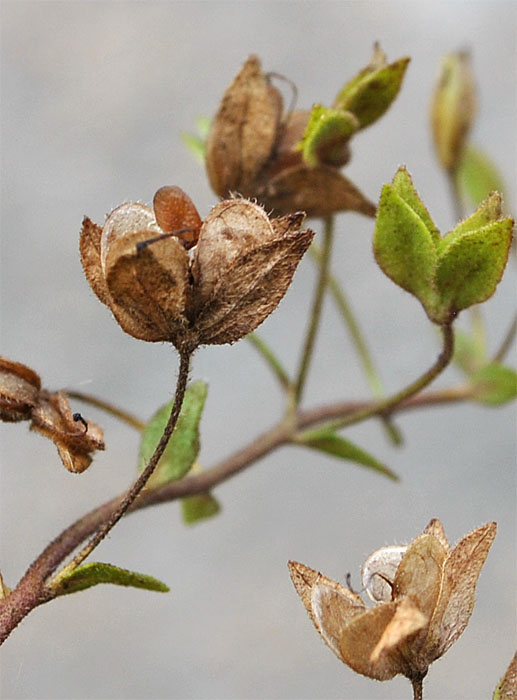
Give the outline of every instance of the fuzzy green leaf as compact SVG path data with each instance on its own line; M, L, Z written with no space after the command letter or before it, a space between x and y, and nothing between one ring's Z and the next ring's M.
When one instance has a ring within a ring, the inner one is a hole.
M476 371L471 378L473 389L474 398L482 403L490 405L500 405L513 400L517 395L517 372L511 368L496 363L492 363Z
M343 150L350 137L360 128L357 118L349 112L328 108L321 105L315 105L312 110L303 138L298 147L302 152L304 160L309 167L315 167L323 162L331 165L335 159L339 165Z
M436 275L436 284L440 296L442 313L450 319L459 311L486 300L493 294L502 276L507 260L512 236L513 220L503 219L464 233L458 232L458 227L445 238L450 238L440 250ZM463 226L466 222L459 225Z
M332 431L327 429L322 429L318 430L310 431L305 432L298 436L297 443L339 458L365 466L379 472L393 480L398 480L398 476L385 465L367 452L355 444Z
M183 519L186 524L193 524L202 520L212 517L220 512L221 508L220 504L211 493L206 492L183 498L181 502L182 515Z
M398 171L394 185L384 185L381 194L374 236L374 252L377 262L385 274L398 285L418 298L427 309L434 307L437 301L434 286L434 280L437 258L434 228L430 230L429 226L430 218L425 209L424 219L420 214L424 205L418 206L412 197L408 196L409 186L402 186L404 172ZM403 190L402 194L408 197L409 203L396 190Z
M499 193L493 191L471 215L462 221L440 241L439 250L439 255L443 254L448 247L465 234L474 232L479 229L496 222L501 218L501 197Z
M381 117L388 109L398 94L410 59L406 57L372 71L365 70L345 85L336 98L334 105L336 109L352 112L357 117L361 129L371 124Z
M479 205L491 192L496 191L504 193L504 185L503 180L495 165L491 161L481 150L467 146L464 151L456 173L457 180L460 188L469 198L475 206Z
M191 468L198 454L200 445L199 434L199 424L208 390L207 383L198 380L187 388L181 412L176 427L155 471L147 484L151 488L157 488L165 484L182 478ZM172 401L157 411L148 423L141 440L138 467L140 471L144 469L161 437L172 408Z
M132 587L161 592L168 592L170 587L152 576L131 571L110 564L95 562L77 568L69 574L60 579L54 590L57 595L64 595L81 591L96 585L106 583Z
M439 244L441 238L440 233L430 216L428 211L420 198L410 175L405 166L400 166L393 179L392 184L393 191L397 193L422 221L427 228L435 244Z

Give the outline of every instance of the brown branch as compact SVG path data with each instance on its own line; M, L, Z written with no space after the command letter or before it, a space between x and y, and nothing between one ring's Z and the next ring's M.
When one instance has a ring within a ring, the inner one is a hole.
M250 443L210 469L184 478L155 490L144 489L128 510L132 512L151 505L167 502L206 491L222 483L250 466L277 448L290 442L295 429L307 428L325 420L342 418L376 405L375 401L357 402L341 402L298 412L295 427L282 421L260 435ZM46 581L66 557L89 536L98 531L120 505L126 496L126 492L86 514L66 529L50 543L30 567L18 585L7 598L0 602L0 645L16 626L32 609L51 599L52 595L45 587ZM429 406L461 401L468 397L468 387L461 386L456 388L427 393L409 398L397 406L393 413Z

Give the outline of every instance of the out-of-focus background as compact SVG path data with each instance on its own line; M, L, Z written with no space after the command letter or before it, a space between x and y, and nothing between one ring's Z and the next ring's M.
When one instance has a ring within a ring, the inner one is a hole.
M205 216L215 201L204 172L181 143L180 132L193 130L196 116L213 114L226 87L250 52L260 55L265 70L280 72L297 83L299 106L331 102L338 89L369 60L374 41L379 40L390 58L413 57L401 94L387 115L356 137L346 174L373 200L403 162L442 232L455 224L446 181L437 165L430 140L428 108L440 58L448 51L470 48L479 92L479 115L471 138L498 163L511 192L515 185L516 139L516 5L511 2L4 2L1 6L2 353L37 370L47 387L76 389L99 395L145 418L171 397L177 367L169 346L142 343L124 334L90 290L79 263L78 234L84 213L99 223L112 208L129 199L150 202L158 186L180 184ZM396 418L406 440L402 449L391 446L377 420L352 428L347 435L389 463L402 478L398 485L359 467L300 449L284 448L215 490L224 508L219 517L191 528L182 525L177 502L139 512L120 523L93 558L158 576L172 587L168 595L105 586L59 600L34 611L4 645L1 684L3 698L354 698L409 698L411 689L404 678L380 684L354 674L332 655L316 634L289 580L286 563L292 557L343 581L349 571L357 588L363 558L380 545L409 541L434 517L440 517L452 542L486 521L497 520L500 529L478 584L478 601L470 624L460 641L432 668L426 684L426 700L488 698L515 649L516 500L515 495L515 407L489 409L471 404L416 411ZM104 427L107 449L82 476L64 471L53 445L20 425L2 425L1 567L7 584L13 586L41 549L78 515L123 490L135 473L138 435L99 411L77 403L73 407ZM368 339L388 392L401 388L433 363L440 340L417 302L382 276L371 254L372 221L353 213L338 217L334 271L341 278ZM254 348L244 340L234 346L201 349L195 356L192 378L204 378L211 385L202 426L202 464L209 467L244 444L282 415L281 395ZM349 340L332 305L328 302L304 405L370 395ZM260 330L291 370L295 368L315 278L310 259L302 262L286 298ZM513 259L495 296L483 307L491 350L495 351L512 320L515 268ZM455 385L463 377L450 368L436 386Z

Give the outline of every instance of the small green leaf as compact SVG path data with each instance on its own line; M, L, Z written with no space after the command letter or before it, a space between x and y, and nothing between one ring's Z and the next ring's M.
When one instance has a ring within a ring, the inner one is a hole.
M513 220L503 219L464 234L458 234L456 230L450 234L452 242L448 242L440 251L436 276L436 284L440 295L442 312L451 318L459 311L486 300L493 295L506 266L512 236Z
M168 592L170 587L152 576L131 571L105 563L95 562L78 567L69 574L58 580L54 589L55 595L64 595L84 590L93 586L104 583L126 586L161 592Z
M327 108L321 105L314 105L303 137L298 147L302 152L304 160L309 167L315 167L321 163L341 165L344 149L351 136L358 130L359 124L357 118L349 112Z
M345 460L351 461L379 472L388 477L394 480L400 479L396 474L385 465L361 448L350 441L327 429L321 429L322 430L307 431L298 436L297 443L304 445L313 449L318 450Z
M491 363L475 372L471 378L473 390L473 397L477 400L485 404L492 405L500 405L513 400L517 395L517 371L497 363Z
M221 507L218 501L208 492L183 498L181 502L182 515L183 519L186 524L193 524L202 520L212 517L220 512Z
M497 192L492 192L477 208L470 216L463 220L440 241L440 254L444 252L449 246L466 233L471 233L483 227L496 222L501 218L501 195Z
M334 109L350 111L357 117L361 129L371 124L381 117L388 109L398 94L410 59L406 57L374 70L366 69L344 86L335 100Z
M401 166L395 175L392 182L392 188L416 214L426 226L435 244L439 244L441 238L440 233L431 218L427 209L420 198L409 173L405 167Z
M400 170L396 177L396 185L384 185L381 194L374 236L374 252L377 262L385 274L401 287L414 295L428 308L433 308L437 301L434 286L434 279L437 259L437 255L434 230L429 228L430 219L426 209L424 219L420 215L423 205L417 206L413 199L409 203L396 191L403 189L406 197L408 186L402 188Z
M496 191L503 193L505 189L503 180L495 165L491 161L481 150L468 146L465 149L458 167L456 173L457 180L461 190L466 194L475 206L481 203L491 192Z
M208 389L207 383L198 380L187 388L181 412L175 429L154 473L149 481L148 486L152 488L157 488L165 484L183 477L191 468L198 454L200 445L199 438L199 425ZM150 420L142 436L140 447L138 467L140 471L144 469L161 437L172 408L172 402L162 407Z

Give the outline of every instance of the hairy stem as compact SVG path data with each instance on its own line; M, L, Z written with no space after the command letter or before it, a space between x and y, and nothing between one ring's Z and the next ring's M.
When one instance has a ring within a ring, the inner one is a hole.
M413 691L413 700L423 700L423 678L419 678L411 680Z

